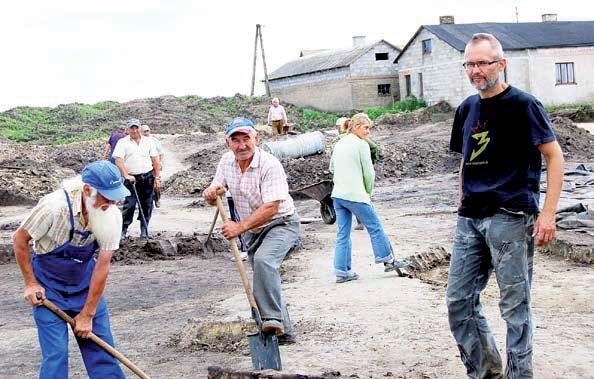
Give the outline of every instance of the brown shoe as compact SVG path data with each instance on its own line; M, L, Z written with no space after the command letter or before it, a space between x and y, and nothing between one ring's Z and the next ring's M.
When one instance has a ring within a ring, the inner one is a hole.
M271 334L273 333L277 335L281 335L284 334L284 328L282 322L281 322L277 320L272 319L268 320L265 320L262 325L262 331L267 334Z

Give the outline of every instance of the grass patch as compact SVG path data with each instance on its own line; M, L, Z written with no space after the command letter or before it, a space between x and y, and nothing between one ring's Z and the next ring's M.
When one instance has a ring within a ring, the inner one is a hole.
M0 135L16 142L26 142L35 141L48 144L60 144L91 139L106 134L96 126L114 106L119 103L108 101L94 104L72 104L60 105L55 108L47 108L19 107L0 114ZM84 126L93 129L89 131L85 130Z
M549 112L568 109L589 109L593 111L594 111L594 104L563 104L559 105L549 105L545 106L546 111Z
M367 113L371 120L374 120L380 116L389 113L393 114L410 112L414 111L418 109L425 108L427 105L424 99L418 99L413 95L408 97L403 100L395 102L393 106L389 107L375 107L366 109L364 113Z

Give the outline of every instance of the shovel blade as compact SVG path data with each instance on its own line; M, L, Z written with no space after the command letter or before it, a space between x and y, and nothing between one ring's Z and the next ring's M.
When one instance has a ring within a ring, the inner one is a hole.
M255 370L273 369L278 371L282 370L282 367L278 340L275 334L266 334L261 332L256 334L248 336L249 341L249 345L253 366Z

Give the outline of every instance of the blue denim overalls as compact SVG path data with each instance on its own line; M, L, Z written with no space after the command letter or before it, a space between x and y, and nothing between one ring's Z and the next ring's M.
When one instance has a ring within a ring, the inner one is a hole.
M96 262L94 255L98 245L96 241L84 246L77 246L71 243L74 233L80 234L84 239L89 236L90 232L76 230L71 203L68 193L64 190L69 210L71 227L69 240L65 243L46 254L33 254L32 263L33 272L39 284L45 288L47 298L54 303L61 309L73 317L80 312L87 298L91 278ZM42 359L39 378L68 378L68 334L66 322L44 306L33 307L33 314L38 330L39 341L42 352ZM76 337L86 369L90 378L125 378L117 360L90 340ZM114 344L109 325L109 318L106 304L103 296L99 301L93 321L93 333L108 343L113 346Z

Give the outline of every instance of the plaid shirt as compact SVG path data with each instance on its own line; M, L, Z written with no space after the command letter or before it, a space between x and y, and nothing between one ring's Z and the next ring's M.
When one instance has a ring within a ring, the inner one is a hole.
M33 249L36 254L45 254L50 252L68 241L71 228L70 215L66 199L62 188L43 197L33 209L26 219L22 222L21 227L29 233L33 240ZM72 207L74 218L75 228L80 231L88 231L84 226L84 220L82 214L82 189L73 189L68 192ZM72 242L75 246L85 246L95 241L95 236L91 233L86 239L82 239L80 234L74 232ZM114 250L119 247L119 240L117 245Z
M234 201L236 209L241 219L245 219L265 203L280 200L278 212L272 219L292 215L295 211L292 197L290 196L285 171L277 158L257 147L253 158L246 172L242 173L233 153L229 151L223 155L218 165L215 176L211 185L227 187Z

